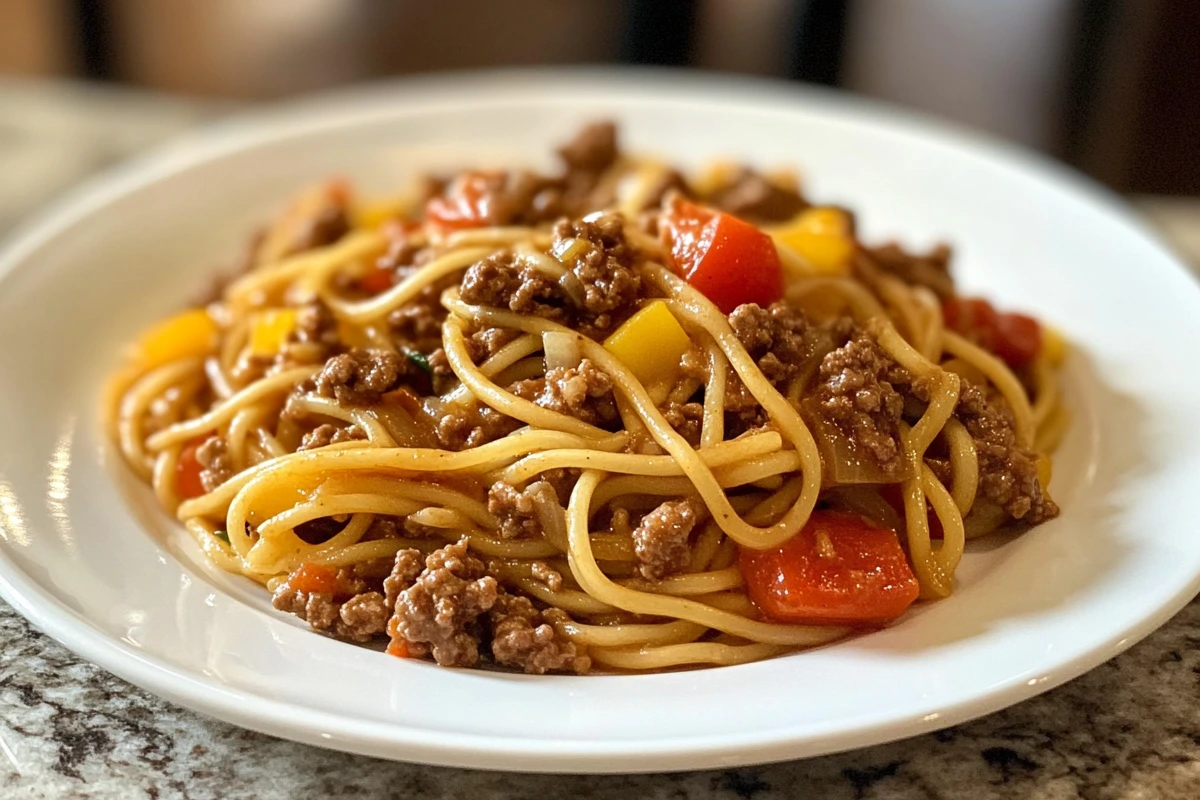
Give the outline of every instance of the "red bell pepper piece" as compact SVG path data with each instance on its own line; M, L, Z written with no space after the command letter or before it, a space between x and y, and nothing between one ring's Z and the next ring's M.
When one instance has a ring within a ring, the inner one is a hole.
M183 499L190 499L204 495L206 491L200 476L203 468L197 459L196 452L207 439L196 439L187 443L182 449L176 465L175 481L177 494Z
M445 230L450 231L491 225L495 210L492 206L496 191L503 184L504 174L496 172L468 171L458 176L446 189L444 193L430 198L426 203L425 212L426 218Z
M1029 316L1013 313L1000 313L987 301L975 298L956 298L946 302L942 308L947 327L961 334L1014 367L1026 366L1034 361L1042 351L1042 333L1040 324Z
M668 211L663 224L664 235L669 246L674 266L686 281L707 297L724 313L728 314L741 304L752 303L766 306L782 297L782 275L780 261L772 239L756 227L733 216L677 198Z
M290 587L298 591L308 594L321 594L332 596L337 594L340 587L336 571L330 567L310 562L305 562L288 576L287 582Z
M778 548L763 551L741 548L740 565L750 598L767 618L777 622L814 624L879 625L899 617L918 596L920 589L895 532L875 525L854 514L817 510L798 534Z

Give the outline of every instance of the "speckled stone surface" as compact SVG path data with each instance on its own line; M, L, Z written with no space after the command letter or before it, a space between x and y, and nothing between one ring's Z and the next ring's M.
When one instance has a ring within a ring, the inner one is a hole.
M841 755L730 771L638 776L541 776L492 773L408 765L325 751L242 730L166 703L77 658L31 627L8 608L0 606L0 798L113 798L219 798L223 800L299 800L303 798L413 798L417 800L474 797L616 800L774 800L779 797L830 800L1195 800L1200 797L1200 601L1195 601L1162 629L1126 653L1065 686L981 720L922 737Z
M1144 642L1068 685L987 718L923 737L841 755L739 770L644 776L529 776L406 765L321 750L250 732L189 712L141 691L77 657L36 631L0 601L0 800L171 798L242 800L329 798L529 798L533 800L674 800L810 798L822 800L1200 800L1200 603L1198 599ZM76 86L0 84L0 227L0 231L46 195L102 165L202 118L207 111L173 101L104 93L81 93ZM1200 258L1200 204L1144 205L1183 251Z

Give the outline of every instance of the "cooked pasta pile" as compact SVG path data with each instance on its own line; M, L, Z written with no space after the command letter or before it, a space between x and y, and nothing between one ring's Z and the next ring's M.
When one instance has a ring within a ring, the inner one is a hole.
M147 331L113 384L110 429L126 460L184 524L216 566L266 585L277 609L298 615L315 629L353 642L386 642L389 654L452 666L493 665L538 673L738 664L820 644L897 619L913 601L947 597L967 539L1042 522L1059 513L1047 492L1053 451L1067 424L1055 377L1065 346L1052 329L955 292L944 247L923 255L859 242L850 211L809 203L792 177L721 164L689 179L667 166L620 154L612 125L596 123L563 148L559 174L476 170L425 180L391 201L367 202L336 180L306 192L252 241L240 269L209 299Z

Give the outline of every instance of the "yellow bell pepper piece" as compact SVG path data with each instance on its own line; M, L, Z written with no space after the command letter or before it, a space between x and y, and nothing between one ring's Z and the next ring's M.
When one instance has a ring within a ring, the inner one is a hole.
M281 350L289 334L296 328L296 311L292 309L270 309L258 314L251 329L249 345L251 354L258 356L272 356Z
M1069 347L1065 338L1057 330L1050 326L1042 325L1042 341L1043 355L1049 365L1056 367L1061 365L1067 354Z
M672 378L680 368L682 358L692 346L691 341L664 301L656 300L642 308L605 340L604 347L631 370L644 385L649 385Z
M407 217L415 210L418 203L414 197L404 196L388 200L384 200L356 203L351 207L351 219L354 227L363 229L374 230L379 228L389 221Z
M805 210L783 225L769 231L778 245L785 247L805 260L820 274L838 274L847 271L854 248L854 240L851 233L850 220L845 211L830 207L814 207Z
M206 356L215 349L219 330L216 324L204 309L192 309L172 317L159 323L144 333L139 341L138 352L140 358L150 366L157 366L183 358Z
M715 193L730 183L742 168L737 162L726 160L717 160L707 163L702 171L690 178L689 183L693 190L701 197L707 196Z

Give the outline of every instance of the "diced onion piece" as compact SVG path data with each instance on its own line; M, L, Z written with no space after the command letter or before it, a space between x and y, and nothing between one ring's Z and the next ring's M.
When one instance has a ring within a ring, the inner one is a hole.
M802 403L802 414L811 429L823 462L822 479L826 487L847 485L896 483L916 476L909 459L902 459L898 469L892 473L885 472L876 459L825 417L815 399L811 397Z
M556 258L550 256L543 253L525 249L521 249L516 253L521 262L558 284L574 305L581 307L585 304L586 294L584 286L575 274Z
M558 241L551 249L551 254L563 264L566 265L582 254L589 246L588 241L578 238L569 238Z
M581 356L576 336L567 332L557 331L549 331L542 334L546 370L578 367L581 360Z
M629 368L640 381L647 386L672 379L679 371L683 357L692 346L692 342L663 300L655 300L640 310L605 340L604 347Z
M140 338L138 350L140 356L148 365L157 366L182 358L205 356L215 350L219 328L204 309L193 309L174 316L154 326Z

